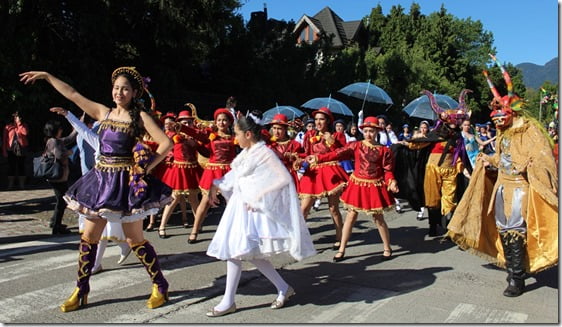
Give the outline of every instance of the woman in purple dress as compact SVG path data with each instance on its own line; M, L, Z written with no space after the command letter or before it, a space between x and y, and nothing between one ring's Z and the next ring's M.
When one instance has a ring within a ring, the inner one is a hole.
M171 189L148 173L163 159L172 146L171 142L143 108L139 100L143 92L144 82L142 76L132 67L120 67L112 73L112 98L117 107L111 108L87 99L66 83L46 72L31 71L20 74L21 81L26 84L42 79L46 80L60 93L79 107L94 119L99 121L100 158L96 166L70 187L65 196L69 208L83 215L87 218L80 242L77 286L71 296L60 307L62 312L74 311L86 305L89 291L89 280L95 260L98 243L107 221L115 221L122 222L123 230L132 249L148 271L153 284L151 295L147 303L148 308L156 308L164 304L168 299L168 284L159 266L157 254L151 244L143 237L142 220L171 201ZM151 161L138 162L139 154L143 154L143 150L138 151L138 142L146 131L159 145ZM136 149L133 157L133 147Z

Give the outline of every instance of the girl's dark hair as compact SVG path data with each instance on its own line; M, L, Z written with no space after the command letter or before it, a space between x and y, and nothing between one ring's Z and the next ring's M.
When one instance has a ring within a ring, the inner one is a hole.
M244 132L250 131L254 135L254 139L256 142L262 139L261 131L264 127L262 125L255 122L253 118L249 116L247 117L242 116L236 123L239 129ZM253 110L251 113L252 115L261 120L264 116L260 110Z
M349 122L345 131L347 135L355 137L357 141L359 141L363 140L363 136L362 134L359 130L357 123L353 122ZM354 125L356 127L356 131L355 134L353 134L351 133L351 129Z
M236 106L237 102L236 98L234 96L230 96L226 101L226 108L234 108Z
M141 125L140 118L140 113L145 107L140 98L134 97L132 100L128 110L132 122L131 126L131 133L134 138L140 139L144 133L144 129ZM121 72L116 76L122 76L126 78L129 82L134 90L137 90L138 94L142 91L142 87L133 76L125 72Z
M43 132L44 134L47 139L55 137L58 131L61 127L61 125L60 121L56 120L50 120L44 125Z

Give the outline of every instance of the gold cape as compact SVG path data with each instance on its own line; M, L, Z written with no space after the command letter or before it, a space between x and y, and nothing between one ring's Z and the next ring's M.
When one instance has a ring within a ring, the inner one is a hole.
M551 147L543 133L529 120L522 118L523 122L520 127L512 127L498 137L496 144L500 147L502 137L511 137L510 153L515 167L522 172L526 171L529 184L529 193L527 203L522 205L527 207L527 217L524 217L527 225L526 243L526 271L533 273L546 269L557 264L558 258L558 177L557 168ZM496 227L492 201L495 196L494 180L484 167L482 160L477 160L470 182L448 226L447 235L462 248L472 253L480 256L501 267L505 267L505 259L498 231ZM489 157L489 161L496 166L499 160L499 152L494 157Z

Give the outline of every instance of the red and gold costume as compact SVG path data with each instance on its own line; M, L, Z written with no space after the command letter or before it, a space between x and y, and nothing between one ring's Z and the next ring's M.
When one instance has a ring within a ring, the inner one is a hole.
M293 166L295 159L298 154L303 153L303 149L300 143L293 139L289 139L285 141L275 141L270 139L267 145L276 154L286 167L293 178L297 192L299 191L299 180L296 171Z
M293 179L297 194L299 190L299 181L297 172L294 168L293 164L298 157L298 155L304 151L300 143L294 139L290 139L285 131L285 141L280 141L274 136L264 129L262 132L262 136L266 141L267 146L272 150L283 163L289 172ZM274 116L270 124L271 126L278 125L288 128L289 124L286 115L279 113Z
M199 183L199 188L203 194L207 194L211 187L214 179L218 179L225 175L230 169L230 164L236 155L236 151L237 143L234 136L224 134L207 129L202 130L193 128L188 126L183 126L181 131L192 137L203 144L208 151L209 155L209 159L205 167Z
M354 166L354 171L350 176L348 185L342 194L341 199L345 207L357 211L362 211L368 214L382 213L383 209L390 207L394 204L394 198L388 191L387 187L394 178L393 171L394 162L391 150L385 146L379 145L374 145L367 141L363 140L349 143L343 147L339 148L332 152L316 155L318 162L353 159L355 163Z
M316 198L330 195L340 192L346 185L349 178L337 160L333 160L317 164L310 165L300 180L299 187L299 195L301 198L312 197ZM330 152L342 147L345 143L345 137L342 133L338 138L334 137L334 143L328 144L321 132L314 130L306 132L303 139L304 153L300 155L303 158L309 155L320 155ZM332 135L337 137L337 134Z
M168 165L162 177L162 181L171 187L174 193L179 194L188 195L194 192L199 192L199 183L204 170L199 164L197 160L197 151L208 154L207 149L193 138L184 133L180 132L171 137L174 144L172 151L173 157L172 163Z

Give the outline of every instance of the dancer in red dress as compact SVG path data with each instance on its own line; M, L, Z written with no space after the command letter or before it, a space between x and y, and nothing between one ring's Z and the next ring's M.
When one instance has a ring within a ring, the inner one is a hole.
M294 139L290 139L287 133L288 123L288 118L283 114L276 114L271 121L271 126L270 130L272 135L268 142L267 146L274 151L274 152L281 160L293 178L297 192L299 191L299 181L296 170L294 169L293 164L298 157L298 153L303 153L303 149L300 143Z
M194 224L188 239L188 243L195 243L197 240L198 233L206 216L207 212L211 205L208 194L214 180L223 177L230 169L230 164L236 155L236 151L237 143L231 132L231 128L234 118L228 109L224 108L219 108L214 113L214 122L216 129L207 128L203 130L188 126L182 126L181 131L203 143L209 152L209 159L204 169L199 185L202 195L201 201L196 211Z
M394 204L394 198L389 192L398 192L397 183L392 172L394 163L391 150L385 146L379 144L377 138L378 132L383 129L379 126L377 118L368 116L361 127L365 140L352 142L331 152L308 156L307 160L311 165L338 160L354 159L355 165L354 170L350 177L348 186L342 194L341 199L348 211L343 228L341 243L337 253L333 259L335 263L344 259L346 245L352 233L352 229L360 211L373 216L383 243L383 260L389 260L392 255L388 226L384 220L383 209L390 207Z
M195 214L199 204L198 194L200 193L199 184L203 171L197 160L197 151L208 156L208 152L206 148L192 137L180 131L174 134L171 138L174 144L173 151L173 160L162 176L162 181L173 189L172 197L173 201L164 208L160 227L158 232L161 239L167 237L165 230L167 222L171 215L177 204L180 204L182 215L182 221L185 228L189 227L187 219L187 214L185 196L189 202L193 213ZM178 129L182 126L187 126L194 127L194 118L189 111L185 110L179 113L176 124L180 124L173 128Z
M337 160L325 162L321 164L312 164L304 173L299 183L299 195L304 218L306 219L315 199L323 197L328 197L329 210L331 214L336 230L336 241L332 248L337 250L340 246L342 226L342 218L339 208L339 196L347 183L348 177L346 173ZM333 134L328 131L334 120L332 113L328 108L323 107L311 113L315 121L316 129L307 131L303 140L304 153L299 156L303 158L296 161L298 167L308 155L316 155L325 153L336 150L345 144L345 137L342 133L340 138L335 138Z

